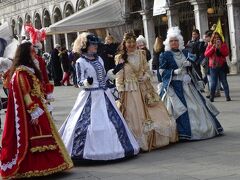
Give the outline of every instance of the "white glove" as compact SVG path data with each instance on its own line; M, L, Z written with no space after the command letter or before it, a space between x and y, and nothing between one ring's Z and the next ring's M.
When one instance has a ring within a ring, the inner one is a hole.
M175 76L176 75L178 75L182 73L182 69L180 68L176 69L174 71Z
M187 67L191 66L191 62L186 60L186 61L183 62L183 67Z
M191 83L191 77L187 74L186 73L183 77L183 82L187 84Z

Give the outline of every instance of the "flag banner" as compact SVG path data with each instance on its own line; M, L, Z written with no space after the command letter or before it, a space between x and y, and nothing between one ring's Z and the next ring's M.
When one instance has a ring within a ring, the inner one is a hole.
M225 41L224 35L223 34L221 22L220 18L218 18L218 23L217 21L216 30L215 28L214 32L218 32L221 37L223 42Z
M154 0L153 15L154 16L161 15L162 14L166 14L167 1L165 0Z

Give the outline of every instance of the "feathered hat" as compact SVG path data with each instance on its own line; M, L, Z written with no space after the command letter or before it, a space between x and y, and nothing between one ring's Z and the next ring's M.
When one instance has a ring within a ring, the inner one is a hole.
M42 44L40 43L46 39L46 30L47 29L43 28L39 30L33 27L34 26L30 23L28 23L24 25L24 32L25 36L28 35L30 39L30 40L33 45L34 46L39 49L42 49Z

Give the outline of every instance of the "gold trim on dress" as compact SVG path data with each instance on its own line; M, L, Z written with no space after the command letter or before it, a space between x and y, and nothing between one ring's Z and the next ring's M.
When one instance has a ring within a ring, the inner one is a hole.
M51 130L53 136L60 150L60 152L62 155L65 161L68 165L68 168L72 168L73 167L73 163L65 147L65 146L62 141L54 124L52 120L52 116L51 115L47 109L46 105L43 102L43 106L45 110L47 117L48 117Z
M35 136L30 138L30 140L39 139L43 138L52 137L52 135L42 135L38 136Z
M33 153L38 152L42 152L50 150L56 150L57 149L57 145L48 145L50 146L43 145L45 146L40 146L31 148L30 151Z
M54 168L50 168L45 170L41 170L31 171L19 174L18 173L15 175L16 176L11 178L28 178L32 177L45 176L53 174L64 170L68 168L69 167L67 163L64 162L64 163Z

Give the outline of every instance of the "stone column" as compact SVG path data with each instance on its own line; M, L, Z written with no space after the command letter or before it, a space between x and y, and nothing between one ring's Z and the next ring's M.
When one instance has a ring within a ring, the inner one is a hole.
M52 47L52 36L51 35L47 35L46 38L46 40L44 42L44 48L45 52L51 52L54 47Z
M180 25L179 18L178 10L175 6L175 9L173 6L167 9L168 25L169 29L171 27L178 26Z
M58 34L54 34L53 37L53 42L54 48L56 44L60 44L62 46L60 38L60 35Z
M231 46L231 58L230 73L233 74L237 74L240 70L239 66L240 62L240 24L239 20L240 12L240 2L237 2L237 0L227 0L228 21L229 27L230 42Z
M66 49L69 49L69 47L68 34L66 33L64 34L65 38L65 45Z
M57 45L56 39L56 35L54 34L52 35L53 39L53 45L55 48L56 43Z
M200 1L193 0L189 2L191 2L191 3L194 7L195 22L196 28L197 29L199 30L201 38L202 38L202 37L207 30L209 30L208 23L207 9L207 5L203 0L202 2Z
M152 11L143 11L140 13L142 16L144 32L144 36L146 40L148 49L152 52L153 46L155 39L155 31L154 24L152 16Z

